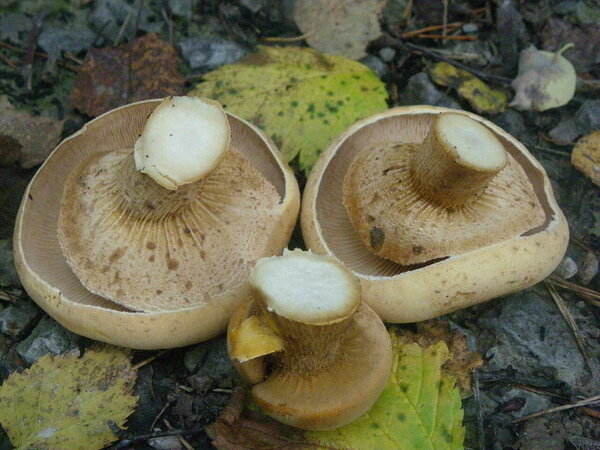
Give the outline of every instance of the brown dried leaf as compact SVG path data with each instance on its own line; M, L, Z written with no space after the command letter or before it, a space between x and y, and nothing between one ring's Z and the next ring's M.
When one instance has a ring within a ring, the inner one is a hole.
M220 450L233 450L242 448L249 449L284 448L292 450L301 449L317 449L323 447L309 443L305 440L303 431L284 425L268 417L246 408L246 390L237 387L229 402L215 422L207 427L206 431L211 438L213 446Z
M0 165L9 165L16 164L24 168L30 168L42 163L59 141L63 130L63 122L48 117L34 116L25 111L17 110L10 102L7 96L0 96Z
M434 345L441 341L445 342L449 349L452 357L444 364L442 368L445 373L454 377L463 397L471 393L471 374L473 370L483 365L483 360L480 354L473 351L469 350L466 338L463 334L456 330L452 331L448 322L437 319L417 323L417 334L407 330L402 330L402 336L409 342L415 342L424 348Z
M341 1L319 0L297 0L294 12L294 20L301 31L307 34L306 40L309 45L320 52L343 56L353 59L357 59L366 55L365 51L367 44L381 34L378 17L385 5L385 0L347 0Z
M123 46L113 48L91 49L87 54L84 64L81 68L73 89L70 100L73 107L91 116L96 116L124 104L142 100L182 94L185 81L178 69L180 59L174 47L152 32Z
M590 134L580 139L573 150L571 157L571 161L573 165L591 179L594 184L600 186L600 130L596 130Z

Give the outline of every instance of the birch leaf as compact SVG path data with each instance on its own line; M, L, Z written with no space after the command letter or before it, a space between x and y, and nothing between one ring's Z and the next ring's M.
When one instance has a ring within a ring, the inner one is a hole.
M81 359L72 353L54 357L48 354L22 373L13 373L0 388L0 422L14 446L21 448L38 448L100 449L117 439L111 428L122 427L126 419L133 411L138 399L131 395L137 372L132 370L128 354L122 349L110 345L95 349L88 349Z
M291 47L263 47L259 53L251 55L240 62L222 67L206 74L205 79L189 94L217 99L228 111L252 122L264 130L277 145L288 162L299 156L300 167L308 172L325 147L348 126L357 120L383 110L387 109L385 87L379 78L364 65L343 57L321 54L311 49Z

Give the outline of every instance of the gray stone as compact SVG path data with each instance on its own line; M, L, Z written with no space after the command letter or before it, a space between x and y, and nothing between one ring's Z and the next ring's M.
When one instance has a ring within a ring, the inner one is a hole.
M552 129L549 132L550 137L557 141L567 143L571 143L575 141L581 134L578 129L575 122L571 117L566 119L562 120Z
M168 5L171 12L176 16L187 18L189 20L192 15L192 0L168 0Z
M184 364L188 371L194 373L198 376L210 377L217 386L226 388L232 386L232 380L235 375L235 372L228 356L225 338L221 337L197 345L184 354Z
M474 33L478 31L479 29L478 25L474 23L466 23L466 24L462 26L462 30L466 33Z
M368 55L360 59L360 62L370 68L374 72L381 78L385 75L387 71L387 67L385 63L381 59L374 55L368 54Z
M205 393L209 389L212 384L213 380L208 376L195 374L196 375L192 375L187 379L190 386L198 393Z
M535 375L544 372L552 379L564 382L574 387L586 382L589 375L572 333L557 307L549 297L541 296L534 290L527 290L503 299L496 308L487 311L479 318L478 323L482 333L478 344L480 353L484 353L487 361L485 371L494 372L510 367L525 375ZM581 328L586 327L585 322L578 320Z
M421 72L412 76L409 80L405 90L400 96L399 102L403 105L416 105L420 104L447 107L457 109L462 109L458 103L438 90L430 80L428 75L424 72Z
M396 54L396 50L390 47L384 47L379 51L379 55L381 59L385 62L391 62L394 58Z
M258 12L261 9L265 6L266 2L265 0L239 0L240 4L248 9L254 13Z
M71 350L79 351L79 345L80 337L64 328L57 322L48 316L45 316L38 324L27 338L17 345L16 349L18 354L30 365L36 362L42 356L50 352L55 355L61 354Z
M513 109L509 108L503 113L491 119L495 124L499 126L510 134L520 140L525 134L526 128L525 123L523 117L520 113Z
M16 286L20 284L19 278L14 263L12 249L12 239L2 239L0 242L0 286L4 287L11 286Z
M177 436L167 436L163 437L153 438L148 440L148 444L153 448L159 450L179 450L183 448L182 444Z
M14 338L18 338L22 336L32 328L42 312L32 301L25 299L10 305L0 312L0 332Z
M575 261L570 257L565 257L560 263L554 271L554 275L555 274L564 279L570 279L578 273L578 267Z
M592 131L600 129L600 100L586 100L576 113L574 119L578 130L582 135L586 135L592 132Z
M599 261L596 255L592 252L588 250L585 255L581 264L581 270L579 271L579 275L581 282L585 285L589 284L598 272L599 266Z
M181 41L180 45L184 58L189 62L191 69L213 69L223 65L233 63L241 59L248 54L248 50L235 42L219 38L190 37Z

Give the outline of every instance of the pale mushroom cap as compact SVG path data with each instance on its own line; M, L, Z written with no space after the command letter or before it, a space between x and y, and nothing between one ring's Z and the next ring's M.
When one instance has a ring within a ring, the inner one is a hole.
M350 268L360 280L363 298L386 322L411 322L429 319L480 302L529 287L546 277L562 259L568 243L568 228L565 218L555 200L549 180L543 168L521 143L494 124L472 113L451 110L446 108L426 106L413 106L392 109L357 122L340 135L321 156L311 173L304 191L302 211L302 231L307 246L317 253L334 256ZM349 166L360 151L377 143L402 142L415 144L422 141L429 131L432 120L442 111L465 115L484 124L501 142L510 156L519 164L532 184L534 193L543 208L544 220L541 224L518 235L477 250L416 266L404 266L379 257L368 251L354 231L342 200L342 186Z
M507 158L505 149L495 135L484 126L465 115L459 114L442 114L436 123L436 130L440 138L455 155L459 161L468 166L482 170L487 170L491 171L498 170L505 166L507 162Z
M267 308L279 315L291 320L314 325L333 322L347 317L357 306L360 299L360 290L357 279L335 259L301 251L288 251L281 257L266 258L259 261L250 275L250 283L253 288L260 291L267 301Z
M81 130L65 140L59 145L32 179L24 195L15 226L14 241L15 261L20 278L29 295L47 312L69 330L91 338L117 345L143 349L167 348L193 344L211 338L224 331L235 307L243 302L250 288L245 283L214 301L210 301L175 310L140 313L125 308L87 290L69 267L59 245L57 234L59 208L67 175L84 159L113 150L132 147L148 116L161 101L149 100L125 106L109 112L91 121ZM287 244L295 223L299 202L299 190L293 174L271 142L254 126L232 115L228 115L232 131L232 144L274 186L281 199L262 256L277 254Z
M204 177L216 167L229 145L230 135L229 125L225 113L219 103L211 100L194 97L168 97L150 115L142 133L136 142L134 155L136 168L151 177L159 184L168 189L176 189L178 186L196 181Z

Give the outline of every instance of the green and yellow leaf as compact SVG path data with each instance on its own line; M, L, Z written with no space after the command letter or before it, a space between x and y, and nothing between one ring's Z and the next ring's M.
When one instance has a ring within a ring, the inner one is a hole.
M125 421L135 408L137 398L131 395L137 372L132 370L128 354L121 348L106 346L89 350L80 359L73 353L54 357L48 354L22 373L12 374L0 388L0 422L15 447L43 449L52 448L87 449L99 449L117 439L110 426L122 427Z
M357 120L386 109L387 94L383 83L372 71L362 64L342 57L321 54L311 49L292 47L262 47L259 53L250 56L240 62L222 67L206 74L205 80L197 85L190 95L214 98L223 104L227 110L252 122L264 130L277 145L288 162L299 156L300 168L308 172L326 146L348 126Z

